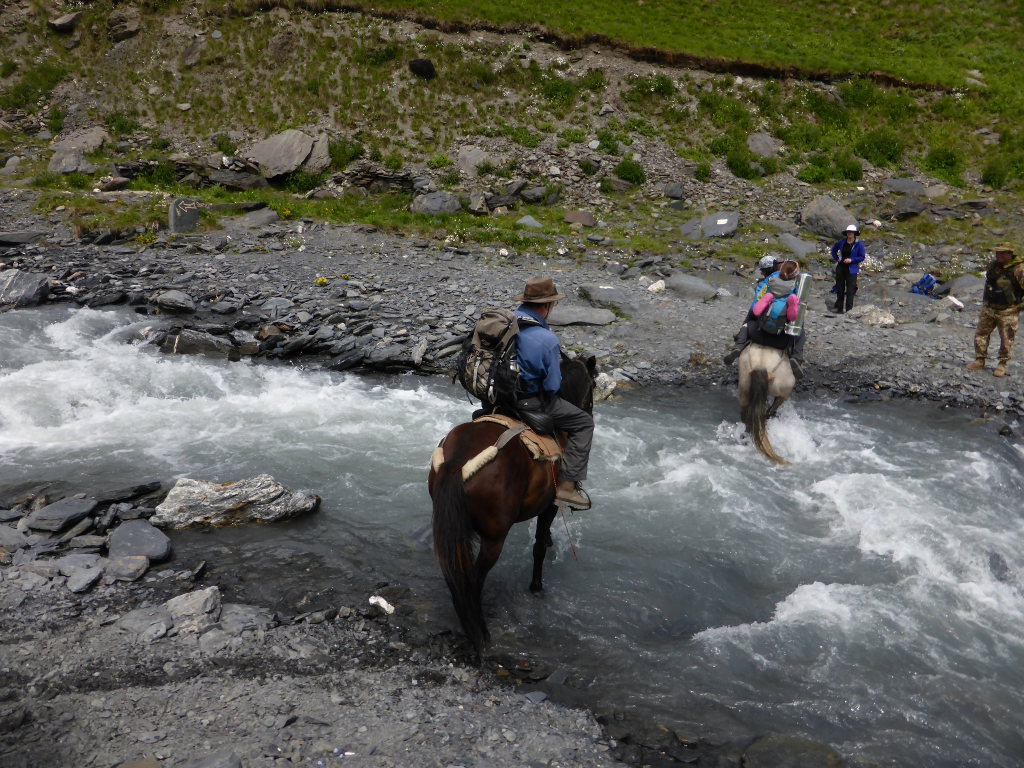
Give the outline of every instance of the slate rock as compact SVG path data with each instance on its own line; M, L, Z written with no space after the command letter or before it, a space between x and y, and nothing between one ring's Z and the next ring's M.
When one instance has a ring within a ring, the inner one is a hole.
M273 613L261 607L243 604L227 603L222 605L219 623L222 630L230 634L239 635L246 631L266 630L275 626L277 622Z
M767 133L759 132L749 135L747 141L747 145L750 151L755 155L762 158L774 158L779 152L781 145L779 141Z
M150 301L163 312L174 314L183 314L194 313L196 310L196 305L191 296L184 292L179 290L168 290L157 295Z
M739 213L735 211L726 211L709 214L703 217L696 217L687 221L681 228L681 235L693 239L698 239L714 237L730 237L737 231L739 223Z
M66 13L54 19L47 20L47 24L50 29L58 33L65 34L72 32L75 28L83 15L81 11Z
M214 359L230 359L236 355L235 347L229 339L211 334L191 329L181 329L178 333L168 333L163 339L160 345L161 352L172 354L202 355Z
M69 134L54 145L54 149L78 149L85 153L92 153L113 142L112 136L101 126L92 126Z
M331 160L329 150L329 137L324 133L320 133L315 137L313 145L307 158L303 163L303 168L314 174L318 174L328 169L331 164Z
M55 151L49 162L47 167L49 171L62 174L79 173L91 174L96 170L95 166L86 158L84 153L81 149L73 148L60 148Z
M263 227L278 221L280 218L276 211L270 208L265 208L250 212L231 223L235 226L249 229Z
M892 213L892 218L899 221L905 220L919 215L924 212L926 205L920 198L911 195L907 195L898 199L895 204Z
M576 304L561 302L551 311L547 319L550 325L558 326L579 325L602 326L611 324L616 318L614 313L607 309L597 308Z
M601 182L612 192L619 193L628 192L635 188L634 184L628 181L614 177L605 177Z
M139 636L142 640L150 642L164 636L174 625L174 621L168 609L161 605L136 609L120 617L115 624L116 628L122 631Z
M457 213L462 210L462 206L457 196L450 192L438 191L420 195L414 198L411 207L411 212L426 214L432 216Z
M676 200L681 200L685 195L685 188L683 182L675 182L664 185L663 192L666 197Z
M149 560L145 556L132 556L109 557L104 564L104 574L109 581L136 581L144 575L149 566Z
M183 765L182 768L243 768L242 760L233 752L228 750L215 753L201 759Z
M199 201L187 198L176 198L169 203L168 216L168 228L171 233L176 234L192 232L198 227L201 217L202 210L206 207Z
M422 58L418 58L410 61L409 66L410 71L416 76L426 80L431 80L437 77L436 67L430 59Z
M484 215L489 213L489 208L486 195L483 191L475 190L469 193L468 208L469 212L478 215Z
M69 576L76 571L84 569L98 568L102 569L102 558L96 554L78 554L66 555L58 559L55 563L59 573L65 576Z
M468 177L473 177L477 176L478 168L482 165L486 164L495 165L494 160L490 154L485 150L479 147L473 146L465 146L460 149L457 158L457 165L461 173Z
M743 756L743 768L844 768L846 764L843 758L831 747L794 736L782 735L771 735L757 741L747 749Z
M846 227L856 221L852 213L832 198L826 195L821 195L810 201L801 211L801 221L803 226L816 234L829 238L837 238Z
M803 240L796 236L788 233L784 233L779 236L779 244L792 252L798 259L802 259L815 252L818 247L816 243Z
M184 478L179 480L162 503L157 507L151 523L162 527L183 528L198 525L224 525L251 522L270 522L292 518L316 510L320 503L320 496L292 491L276 481L269 475L263 474L255 477L228 483L217 483Z
M517 226L534 229L543 229L543 224L532 216L527 215L520 218L517 222Z
M0 306L27 307L38 305L47 298L49 290L49 278L44 275L26 272L18 269L10 269L0 272Z
M289 129L255 144L246 153L246 158L258 164L262 177L271 179L286 175L298 169L309 156L315 140L303 132L293 129Z
M883 188L889 191L901 194L916 196L924 195L926 190L925 185L913 179L907 178L892 178L883 181Z
M241 191L265 188L269 186L267 180L262 176L255 173L222 169L210 171L208 178L212 183L221 185L229 189Z
M28 527L37 530L42 530L54 532L59 531L77 522L91 513L97 505L97 500L90 498L79 499L75 498L65 498L41 508L29 515L27 519Z
M936 289L935 296L941 296L950 295L960 299L980 299L983 294L985 282L985 278L976 276L971 274L965 274L950 281L943 284Z
M578 289L581 296L589 301L592 306L600 308L609 309L632 315L638 311L638 307L626 290L620 287L604 285L593 283L582 284Z
M231 635L220 629L213 627L203 633L199 639L199 647L202 653L208 655L212 655L217 653L230 645L232 639Z
M14 231L0 232L0 247L10 247L28 244L35 242L44 237L47 233L43 231L31 230L23 230L21 231Z
M92 588L99 580L103 574L103 569L98 568L88 568L78 569L70 573L67 578L66 585L69 590L74 593L80 593L85 592Z
M115 9L109 16L107 21L108 35L112 41L117 42L128 39L138 34L141 28L141 16L139 10L130 6L122 6Z
M519 197L526 202L535 204L543 202L547 196L549 191L547 186L538 186L524 189L518 193Z
M145 556L151 561L159 561L167 559L171 555L172 548L170 539L161 531L142 518L125 522L112 531L108 538L109 557L134 556Z
M874 305L868 304L858 306L846 312L846 317L855 319L865 324L877 327L895 327L896 323L896 319L892 312L880 308Z
M221 611L221 598L219 589L215 585L207 588L180 595L165 602L164 607L170 615L178 632L202 632L210 628L218 621Z
M666 288L681 298L696 300L704 300L713 297L716 290L714 286L701 278L687 274L674 274L665 279Z
M16 529L6 525L0 525L0 547L10 552L30 546L30 541L26 536Z
M586 227L594 227L598 223L596 218L590 211L569 211L565 213L564 218L565 222L572 224L579 224Z

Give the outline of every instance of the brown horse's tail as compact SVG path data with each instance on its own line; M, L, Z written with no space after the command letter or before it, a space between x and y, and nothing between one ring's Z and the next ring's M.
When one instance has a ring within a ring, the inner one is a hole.
M767 427L769 387L769 378L767 370L763 368L758 368L750 371L749 389L747 399L741 410L741 417L752 438L754 444L766 457L780 465L789 464L776 453L768 438Z
M462 466L444 462L437 471L433 494L433 527L434 549L440 568L450 591L455 609L461 625L477 656L481 654L487 633L482 607L481 592L474 561L474 542L476 538L468 510Z

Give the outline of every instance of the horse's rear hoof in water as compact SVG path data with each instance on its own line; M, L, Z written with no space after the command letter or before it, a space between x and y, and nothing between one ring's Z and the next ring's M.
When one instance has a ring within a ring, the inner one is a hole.
M433 529L435 554L451 595L456 614L478 661L490 637L482 607L482 590L487 575L500 556L507 534L514 524L538 518L533 554L533 569L530 590L536 594L543 590L542 576L544 557L552 543L550 527L558 508L554 505L556 476L550 463L535 461L519 439L512 440L464 481L462 468L493 446L504 431L504 426L490 422L472 422L457 426L442 440L443 462L432 467L427 481L433 505ZM596 367L592 356L586 361L563 359L561 397L590 412ZM474 559L474 545L478 540L479 550Z
M742 420L756 447L769 459L781 465L789 463L776 453L769 440L766 421L776 414L780 406L791 396L796 383L788 355L782 350L751 343L745 348L739 357L739 401ZM770 407L768 402L769 398L773 398Z

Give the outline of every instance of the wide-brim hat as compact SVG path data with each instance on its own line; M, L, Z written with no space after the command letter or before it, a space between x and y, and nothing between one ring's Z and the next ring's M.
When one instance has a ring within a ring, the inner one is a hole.
M1004 242L996 245L992 250L997 253L1002 252L1008 252L1012 254L1016 254L1016 252L1014 244L1008 242Z
M857 234L859 234L859 230L856 224L850 224L843 230L844 234L850 232Z
M528 279L521 294L515 297L516 301L538 304L549 303L566 298L564 294L559 294L552 278L548 277L533 277Z

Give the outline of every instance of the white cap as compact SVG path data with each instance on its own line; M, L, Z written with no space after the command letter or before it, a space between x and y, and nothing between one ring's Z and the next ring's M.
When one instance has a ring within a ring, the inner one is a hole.
M758 264L758 267L763 270L765 269L774 268L776 261L774 257L769 255L761 258Z
M844 232L850 232L859 233L859 230L856 224L850 224L845 228Z

